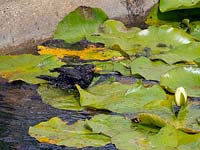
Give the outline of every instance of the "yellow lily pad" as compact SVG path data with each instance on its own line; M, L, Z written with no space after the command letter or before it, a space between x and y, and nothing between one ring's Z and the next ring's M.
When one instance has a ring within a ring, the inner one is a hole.
M60 48L51 48L43 46L38 46L39 51L38 52L40 55L49 54L57 56L58 58L62 58L66 56L67 57L78 57L82 60L108 60L113 59L119 57L119 58L123 57L120 53L120 52L103 48L99 48L94 46L91 46L82 50L75 50Z

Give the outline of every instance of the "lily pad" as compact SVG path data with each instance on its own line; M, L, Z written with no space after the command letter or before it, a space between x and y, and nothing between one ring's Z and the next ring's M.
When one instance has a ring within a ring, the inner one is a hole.
M55 56L47 55L40 56L28 54L23 54L25 55L20 55L4 56L0 56L0 76L9 80L9 82L11 82L17 80L22 80L28 83L36 84L40 83L44 83L47 82L43 80L36 77L42 74L45 75L55 76L59 75L56 73L52 73L48 70L62 66L64 63L57 59Z
M141 83L137 83L132 85L123 84L121 83L115 82L111 84L107 83L103 83L87 89L88 90L84 90L77 86L78 89L80 94L80 102L81 106L86 107L98 109L104 109L109 110L114 112L125 113L134 113L143 112L144 106L154 100L161 100L166 99L166 95L162 88L158 85L154 85L153 87L146 88L141 85Z
M200 8L200 0L180 0L182 1L178 0L160 0L160 6L159 4L161 12L172 11L170 10L184 9L199 8Z
M150 48L152 54L167 51L172 47L174 47L178 45L187 44L194 41L192 37L183 31L178 29L172 28L171 26L151 27L147 29L143 30L135 27L131 28L126 28L124 24L118 21L114 20L107 20L107 16L105 16L105 13L96 8L94 9L83 7L79 7L78 9L71 13L62 20L59 24L56 31L55 30L54 38L59 39L63 39L67 42L74 42L82 40L84 36L88 40L94 42L99 42L104 43L107 47L112 48L118 50L123 50L123 53L130 55L135 55L139 52L143 51L146 48ZM100 28L101 22L102 24ZM159 46L164 45L166 46Z
M175 113L173 112L173 108L175 104L173 102L174 100L172 99L170 100L166 100L154 101L145 105L143 112L138 114L134 117L137 118L139 120L139 124L145 125L148 126L152 126L163 127L167 125L170 125L176 128L177 129L183 130L184 132L191 133L200 133L200 126L199 121L200 115L200 111L199 106L200 108L200 103L198 102L189 101L186 107L182 107L176 117Z
M119 45L119 47L123 50L131 50L135 45L136 44L132 43L133 39L139 30L140 31L142 30L140 29L135 27L131 28L126 28L124 24L122 22L114 20L108 20L103 23L105 24L102 24L102 29L98 32L94 33L98 36L90 35L92 36L87 36L87 39L93 42L100 42L105 44L105 46L111 48L115 46L115 45Z
M43 102L52 106L59 109L70 110L82 110L83 108L82 106L81 108L79 101L79 97L78 97L76 92L72 91L64 90L58 89L60 88L55 88L49 85L43 84L42 85L41 84L37 90L37 91L40 95L42 99Z
M191 22L190 25L190 31L191 29L190 34L196 38L196 39L200 41L200 21L193 21L195 22Z
M160 83L161 85L171 92L174 93L177 88L182 86L183 87L186 89L188 96L199 97L200 97L200 91L199 93L200 87L200 69L199 67L191 66L188 66L184 67L179 67L169 70L168 72L161 76Z
M154 7L150 12L145 22L146 24L151 25L159 26L164 25L170 25L176 28L182 29L183 30L188 33L192 35L195 39L200 40L200 23L198 19L200 14L200 8L191 9L177 10L166 12L160 12L158 3L157 5L154 6ZM187 21L187 22L184 21L188 20Z
M122 56L119 51L116 51L103 48L98 48L94 46L89 47L82 50L75 50L59 48L50 48L42 46L38 46L39 51L38 52L40 55L49 54L57 56L58 58L62 58L66 56L67 57L78 57L82 60L104 60L117 59L119 57L121 60Z
M153 56L153 58L160 59L168 63L169 64L173 64L173 63L185 61L186 62L191 62L196 59L199 58L200 54L200 43L198 42L194 42L186 45L182 45L172 49L169 51L163 54L161 54Z
M131 132L125 132L117 135L111 139L113 144L114 142L116 146L116 148L124 150L122 149L130 150L134 149L143 150L143 149L148 150L160 150L158 149L167 150L171 150L183 147L188 145L189 144L194 144L196 148L200 148L198 142L199 144L200 134L191 135L178 130L177 130L171 126L166 126L160 130L158 134L153 134L155 135L150 134L144 133L139 130L134 130Z
M117 135L122 133L123 132L127 132L132 130L132 124L131 120L128 119L122 116L106 115L101 114L101 115L94 116L91 120L86 120L86 123L89 128L92 129L93 132L98 133L102 133L111 137L113 137Z
M177 11L163 12L165 13L160 12L159 5L160 4L156 4L151 10L145 21L146 24L151 25L160 26L165 24L166 25L170 25L174 27L178 27L179 26L181 21L183 20L181 19L185 19L185 17L180 16L184 14L182 13L178 13ZM186 17L186 19L187 18L189 17Z
M117 72L125 76L130 76L131 74L131 70L129 65L131 61L127 60L123 60L119 61L109 61L99 62L101 61L92 62L95 66L102 69L102 72L98 72L103 74L108 73Z
M199 143L200 139L200 134L195 134L193 135L185 133L181 131L175 129L174 127L170 126L165 126L167 127L162 128L158 134L149 138L149 139L151 142L151 147L154 149L156 146L156 149L164 149L168 150L169 149L176 149L176 148L186 144L193 143L195 142L196 144Z
M83 39L88 35L90 35L98 31L101 23L102 23L109 18L108 17L102 10L98 8L94 8L82 6L80 6L75 10L67 15L58 25L54 33L54 39L62 39L69 43L73 43L79 41Z
M178 117L175 123L174 124L178 130L179 129L180 129L186 132L193 133L200 133L200 108L199 110L200 106L200 102L196 104L194 103L196 102L189 102L188 106L187 107L180 110L178 114Z
M190 149L195 150L199 150L200 146L200 142L190 142L192 143L181 145L180 145L178 150L189 150Z
M104 134L95 133L89 130L84 127L85 125L84 121L79 121L71 125L68 125L67 122L62 121L60 118L55 117L53 118L52 118L48 121L39 123L39 124L29 128L29 135L36 138L39 142L52 143L50 144L62 145L72 147L83 148L81 147L93 146L97 147L99 146L103 146L109 143L110 143L110 137L103 135Z
M152 52L151 52L152 54L157 53L161 53L165 51L167 51L173 47L177 47L176 46L188 44L195 40L192 38L193 37L181 30L167 25L164 25L159 27L151 26L147 29L141 31L137 33L137 35L133 42L143 45L146 47L151 48Z
M135 55L140 52L144 52L147 48L150 50L150 54L156 54L167 51L173 47L190 43L195 40L191 37L193 36L191 36L180 29L174 28L170 26L165 25L158 27L152 26L147 29L143 30L136 28L127 29L127 31L118 29L120 27L115 25L110 25L119 23L117 21L113 21L107 20L103 25L103 32L95 33L99 36L88 36L87 39L93 42L99 42L104 43L106 47L110 47L117 50L121 49L122 50L127 54L131 56L131 55ZM108 30L107 28L112 28L112 30ZM116 29L114 28L119 27Z
M159 81L160 80L160 76L172 68L173 67L163 62L158 60L156 61L152 61L145 57L141 57L136 59L132 62L131 61L130 67L131 65L131 71L133 75L136 74L138 74L145 78L145 79L150 80L155 80Z
M200 66L200 57L194 60L195 64L198 64L196 65Z
M94 116L94 118L84 121L79 121L72 125L68 125L59 118L55 117L46 122L43 122L39 124L29 128L29 134L36 139L41 142L45 142L58 145L62 145L79 148L89 146L102 146L110 142L115 145L117 149L125 149L129 150L136 149L147 149L151 150L160 149L174 149L178 148L187 147L191 145L195 148L199 148L200 134L188 134L182 131L178 130L171 125L167 125L160 129L151 126L133 125L130 120L122 116L106 115L101 114L101 115Z
M166 53L153 56L154 60L156 57L156 59L160 59L168 63L169 64L171 64L179 62L192 62L196 59L199 58L200 54L200 43L196 42L189 44L182 46L184 45L182 45L170 50L171 51L166 52Z

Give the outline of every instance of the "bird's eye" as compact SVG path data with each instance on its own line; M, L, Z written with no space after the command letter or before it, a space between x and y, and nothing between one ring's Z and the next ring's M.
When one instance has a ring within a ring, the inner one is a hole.
M133 121L131 122L138 123L142 121L138 118L134 118L130 120Z

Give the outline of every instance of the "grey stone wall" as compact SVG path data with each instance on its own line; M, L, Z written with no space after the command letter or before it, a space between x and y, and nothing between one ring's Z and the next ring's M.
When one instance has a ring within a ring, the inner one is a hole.
M130 16L135 14L136 16L140 16L142 21L142 18L145 14L158 0L5 0L0 0L0 54L4 54L15 53L15 51L22 51L27 52L29 49L43 40L51 38L52 34L55 29L58 22L66 15L80 5L96 7L100 7L108 14L110 18L116 18L121 20L128 24L131 23L136 23ZM134 8L136 1L142 4L144 13L139 9ZM139 15L137 14L139 11Z

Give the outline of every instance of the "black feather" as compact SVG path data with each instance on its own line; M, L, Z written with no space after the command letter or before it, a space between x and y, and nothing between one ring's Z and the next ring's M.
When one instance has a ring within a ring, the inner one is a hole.
M75 83L76 84L83 88L87 88L90 84L92 81L94 77L94 74L95 66L90 64L85 64L83 65L72 66L68 67L55 68L50 72L58 72L59 74L59 76L57 77L53 77L45 75L38 76L38 78L46 80L50 83L49 84L53 85L62 89L76 89Z

